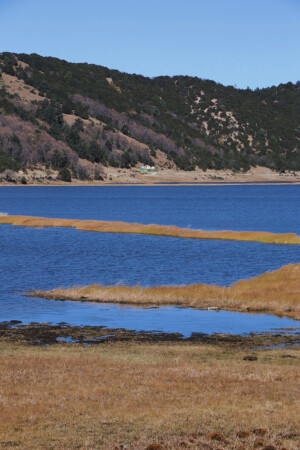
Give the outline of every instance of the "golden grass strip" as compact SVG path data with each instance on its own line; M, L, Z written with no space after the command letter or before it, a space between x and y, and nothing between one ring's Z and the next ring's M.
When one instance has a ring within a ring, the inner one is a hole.
M56 289L48 291L35 291L32 296L58 300L90 301L104 303L117 303L145 305L177 305L198 308L209 308L213 307L228 310L246 312L264 312L300 319L300 264L286 265L275 271L266 273L248 280L241 280L227 288L213 285L199 284L183 286L142 287L138 286L108 286L94 285L82 287L72 287L68 289Z
M193 239L202 239L225 240L258 242L268 244L279 244L300 245L300 236L294 233L287 233L279 234L267 232L245 231L232 231L228 230L220 231L213 231L193 230L181 228L175 226L157 225L155 224L147 225L132 223L113 221L81 220L63 219L23 216L0 216L0 224L9 224L17 226L38 227L69 227L84 231L89 231L107 233L117 233L132 234L149 235L173 237Z

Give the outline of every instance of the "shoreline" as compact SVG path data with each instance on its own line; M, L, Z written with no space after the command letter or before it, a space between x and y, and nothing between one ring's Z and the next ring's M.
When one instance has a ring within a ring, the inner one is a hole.
M59 174L57 170L47 169L43 166L36 166L25 171L20 171L10 182L4 179L0 180L0 186L90 186L185 186L236 185L254 185L259 184L263 185L300 184L300 172L291 172L279 173L262 166L252 167L248 172L237 172L235 173L228 169L220 170L209 169L205 171L197 168L193 171L184 171L180 170L163 168L158 166L158 171L153 174L147 173L141 173L138 167L133 167L129 169L108 167L103 167L102 179L96 180L79 180L73 178L71 182L62 182L59 178ZM26 184L20 183L23 177L25 180Z
M136 183L128 182L80 182L81 181L70 182L37 183L30 183L26 184L7 182L0 182L0 188L3 187L111 187L109 186L118 187L143 187L147 186L152 187L159 186L157 187L180 186L266 186L295 185L300 185L300 180L295 181L293 180L274 180L240 181L229 180L227 181L221 181L211 180L213 181L185 182L180 181L166 182L140 182Z
M247 334L215 333L208 334L199 332L186 337L178 332L148 331L140 331L122 328L114 328L98 325L94 326L90 325L77 326L66 323L60 324L36 323L23 323L17 320L0 322L0 344L4 342L8 344L17 344L41 347L50 345L61 346L91 346L115 344L121 343L138 344L149 344L154 345L158 344L191 345L204 345L219 346L230 349L231 348L251 351L263 349L271 349L277 347L283 349L289 348L299 349L300 330L280 329L280 330L264 332L255 332Z

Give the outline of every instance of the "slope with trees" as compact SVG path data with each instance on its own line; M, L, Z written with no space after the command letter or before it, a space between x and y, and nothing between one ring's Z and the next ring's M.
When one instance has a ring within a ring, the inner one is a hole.
M249 89L240 89L193 77L183 76L149 78L133 74L128 74L91 64L74 64L56 58L22 54L1 53L0 61L0 170L10 169L14 170L36 164L40 164L60 170L67 168L77 178L88 178L101 177L101 166L108 166L129 168L139 164L153 164L157 152L163 152L170 164L182 170L205 169L230 169L234 171L246 171L252 166L260 165L279 171L300 171L300 83L289 83L253 91Z

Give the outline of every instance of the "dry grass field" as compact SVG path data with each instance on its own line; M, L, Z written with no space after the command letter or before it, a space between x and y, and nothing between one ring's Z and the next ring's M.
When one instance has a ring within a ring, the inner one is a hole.
M57 289L45 292L36 291L33 296L59 300L69 299L80 301L87 301L116 303L164 305L168 304L186 306L198 308L217 308L236 311L249 312L266 312L296 319L300 319L300 263L284 266L278 270L266 273L248 280L241 280L228 287L223 287L202 284L183 286L167 286L155 287L105 286L93 285L85 287L72 287L68 289Z
M248 241L259 242L267 244L279 244L300 245L300 237L294 233L289 233L277 234L268 232L234 231L208 231L184 229L175 226L134 224L130 223L122 222L87 220L55 219L39 217L23 216L0 216L0 224L9 224L17 226L38 227L71 227L80 230L107 233L115 233L136 234L198 239L230 240L239 241Z
M219 346L176 344L105 344L90 347L74 344L68 344L45 347L24 346L16 344L0 343L0 448L43 449L146 449L150 450L188 448L214 449L218 448L243 449L261 448L268 449L299 448L300 442L299 420L300 412L300 350L260 350L256 352L257 360L252 361L244 360L245 351L237 348L225 349Z

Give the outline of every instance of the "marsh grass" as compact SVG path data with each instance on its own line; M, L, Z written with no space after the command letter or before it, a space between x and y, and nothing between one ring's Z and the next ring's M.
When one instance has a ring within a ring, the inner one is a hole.
M147 305L176 305L200 308L207 308L211 307L242 312L264 312L300 319L300 263L285 266L275 271L266 273L248 280L241 280L227 288L213 285L199 284L183 286L142 287L138 286L110 286L94 285L82 287L72 287L68 289L56 289L49 291L37 291L32 294L37 297L60 300L68 299L79 301L87 301Z
M122 444L134 449L145 449L150 443L162 444L162 448L253 448L260 432L266 444L293 449L298 448L300 407L299 374L300 350L292 350L292 358L283 358L286 352L277 350L257 352L258 360L254 362L243 361L244 352L205 345L159 345L107 344L90 348L71 344L40 348L0 344L0 448L15 446L22 449L43 448L96 448L119 448ZM221 433L222 442L212 440L213 432Z
M0 216L0 224L9 224L17 226L38 227L71 227L83 231L89 231L107 233L115 233L136 234L173 237L193 239L202 239L225 240L261 242L267 244L279 244L300 245L300 237L294 233L277 234L268 232L234 231L208 231L184 229L175 226L155 225L146 225L131 223L107 221L85 220L57 219L23 216Z

